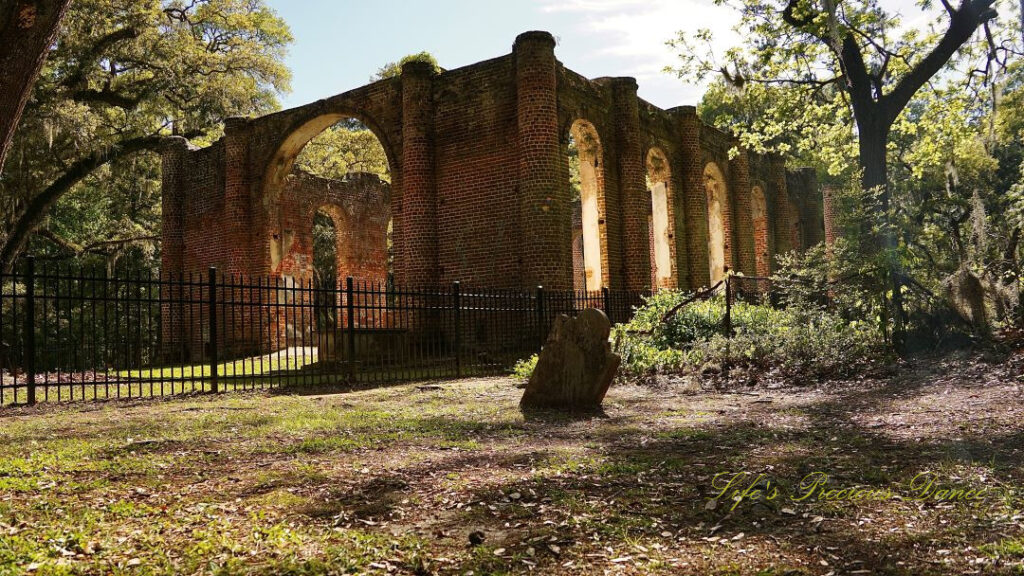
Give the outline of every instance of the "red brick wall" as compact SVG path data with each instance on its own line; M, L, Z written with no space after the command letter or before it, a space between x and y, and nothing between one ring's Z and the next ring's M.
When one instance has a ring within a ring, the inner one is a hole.
M648 289L652 280L649 223L651 197L645 183L647 151L657 146L668 159L674 268L678 286L693 289L708 284L708 225L704 167L713 161L723 172L728 193L725 221L728 265L748 273L763 271L763 242L771 260L776 253L823 238L822 205L812 174L803 172L790 179L781 160L743 152L730 159L733 138L701 123L691 106L664 111L637 98L635 80L625 78L586 79L556 61L554 39L545 32L529 32L517 38L511 54L439 74L420 65L408 65L401 75L304 106L260 118L229 120L222 140L204 150L169 149L164 158L164 268L167 275L201 271L212 265L227 273L260 277L287 272L272 255L281 253L287 231L305 217L306 203L292 196L286 184L294 158L309 139L342 118L356 117L380 138L389 159L392 184L387 208L394 219L395 278L399 285L444 284L460 279L466 286L572 288L576 272L572 210L566 155L570 128L578 119L591 123L601 143L600 162L604 284L612 289ZM750 191L755 182L763 186L768 207L764 226L753 222ZM378 275L381 271L355 265L353 274Z
M826 185L823 190L823 224L825 241L829 246L833 245L837 238L838 234L835 211L835 203L834 196L838 193L836 189Z
M438 198L435 183L434 132L433 69L429 63L411 62L403 66L401 77L402 105L402 203L401 207L403 248L402 269L402 282L408 286L433 286L440 280L438 253Z
M520 210L516 188L518 178L516 140L510 136L517 133L515 66L514 58L507 57L450 71L435 80L435 103L438 217L440 279L445 286L457 280L468 286L517 287L520 276L519 244L521 239ZM543 188L544 179L535 184Z
M555 40L547 32L527 32L517 37L514 49L516 96L516 133L514 138L518 159L515 174L519 208L518 215L522 241L519 245L519 275L507 282L524 286L542 285L555 289L571 289L571 211L568 176L560 142L558 114L557 64L554 54ZM495 254L512 246L500 247L488 242Z
M682 107L673 109L677 117L679 137L683 143L682 152L678 159L685 219L686 252L688 256L688 286L692 291L708 285L710 280L708 247L707 202L704 181L704 162L701 149L701 132L707 128L700 122L694 107Z
M619 194L622 213L622 237L624 288L628 290L643 290L651 288L651 275L650 240L647 215L650 211L650 196L646 184L646 165L640 130L639 107L637 96L638 86L634 78L616 78L610 81L614 105L614 119L617 141L617 158L619 177Z
M753 239L755 255L755 271L757 276L769 276L772 270L768 212L767 208L768 204L763 185L759 184L752 188L751 199L751 206L753 233Z
M755 240L755 232L753 218L753 205L748 152L741 148L738 153L729 160L730 190L733 201L734 216L732 233L735 256L734 260L737 271L749 276L757 274ZM731 145L738 148L738 142L732 140Z
M297 171L286 181L281 197L282 202L281 221L282 227L292 238L289 250L273 273L277 276L286 276L306 284L313 278L313 223L315 213L321 209L332 217L335 225L337 256L337 279L342 283L348 276L373 283L385 283L387 279L387 228L390 217L390 186L372 174L352 174L343 180L326 180Z

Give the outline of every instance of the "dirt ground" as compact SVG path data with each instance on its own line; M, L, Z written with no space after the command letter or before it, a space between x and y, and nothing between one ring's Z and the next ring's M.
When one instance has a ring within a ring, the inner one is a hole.
M991 357L966 352L904 361L885 377L719 392L704 391L690 381L662 379L653 384L614 386L600 414L522 413L514 380L500 378L413 384L373 390L277 394L234 394L131 403L117 402L0 410L0 574L328 574L332 573L465 574L1024 574L1024 352Z

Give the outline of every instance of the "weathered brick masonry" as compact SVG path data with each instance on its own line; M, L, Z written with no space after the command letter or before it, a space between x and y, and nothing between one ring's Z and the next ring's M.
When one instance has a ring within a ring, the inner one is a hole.
M588 79L564 67L555 57L555 41L547 32L528 32L516 39L512 54L437 74L424 64L408 63L400 75L310 104L255 119L230 119L222 139L206 149L174 148L163 155L164 273L177 275L217 266L222 273L253 277L305 278L312 249L309 239L313 212L323 207L336 218L339 241L339 273L373 281L382 279L387 218L393 218L394 282L406 287L462 282L469 287L520 288L542 285L556 290L580 286L587 269L581 252L599 252L600 274L590 287L638 290L653 285L694 289L708 284L724 265L751 275L769 273L775 254L823 241L823 201L811 171L786 172L782 159L742 151L730 159L734 139L701 123L693 106L662 110L638 98L636 81L630 78ZM304 145L323 130L349 116L360 120L376 134L385 149L391 169L391 186L358 175L337 184L293 173L293 161ZM596 209L589 215L572 204L567 155L572 132L593 139L590 173ZM654 273L659 258L669 267ZM584 232L591 217L594 235Z

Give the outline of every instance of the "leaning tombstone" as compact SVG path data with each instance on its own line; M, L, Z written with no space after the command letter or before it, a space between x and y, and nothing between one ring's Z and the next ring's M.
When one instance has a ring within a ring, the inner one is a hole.
M621 363L620 357L612 352L609 340L611 323L602 311L595 309L586 309L576 319L563 315L557 318L540 355L535 369L528 383L520 404L523 408L551 408L575 410L591 410L599 408Z

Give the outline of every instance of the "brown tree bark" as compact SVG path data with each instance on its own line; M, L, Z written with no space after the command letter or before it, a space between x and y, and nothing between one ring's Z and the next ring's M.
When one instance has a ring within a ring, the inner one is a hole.
M0 81L0 174L3 169L5 160L11 146L14 134L36 78L57 35L60 24L72 0L0 0Z

